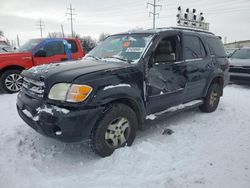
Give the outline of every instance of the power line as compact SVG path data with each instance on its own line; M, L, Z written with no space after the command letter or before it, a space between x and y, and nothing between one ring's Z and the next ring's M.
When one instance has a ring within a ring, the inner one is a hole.
M43 21L42 22L41 17L37 23L38 28L40 31L40 37L43 38L43 30L45 25Z
M75 17L78 15L75 13L75 9L72 8L72 4L70 4L70 8L66 8L68 9L66 10L70 12L66 12L66 15L69 15L68 21L69 19L71 22L71 31L72 39L74 37L73 24L74 19L75 20L74 16Z
M147 5L147 7L150 6L154 7L153 8L153 12L150 11L149 13L149 17L151 15L153 15L153 29L155 29L155 16L158 15L159 17L159 13L156 13L156 9L157 7L161 7L162 9L162 5L160 5L156 4L156 0L154 0L154 3L153 4L148 2Z

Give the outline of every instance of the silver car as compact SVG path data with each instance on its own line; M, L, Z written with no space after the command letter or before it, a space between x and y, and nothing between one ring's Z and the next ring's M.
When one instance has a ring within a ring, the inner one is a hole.
M250 47L247 47L236 50L231 56L230 59L231 62L230 67L230 81L234 82L245 83L250 84Z

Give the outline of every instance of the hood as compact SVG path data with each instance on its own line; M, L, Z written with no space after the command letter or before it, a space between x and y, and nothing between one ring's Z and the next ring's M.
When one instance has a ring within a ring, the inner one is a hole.
M4 53L1 53L0 55L0 59L15 59L24 57L28 56L29 57L31 56L31 52L8 52Z
M250 66L250 59L242 59L230 58L230 65L233 66Z
M26 77L31 78L37 80L41 80L45 79L46 81L51 83L60 82L66 82L70 83L71 82L78 77L88 74L100 71L107 70L117 69L130 66L129 64L100 61L79 60L81 61L71 61L60 63L48 64L46 65L36 66L28 70L23 71L22 75Z

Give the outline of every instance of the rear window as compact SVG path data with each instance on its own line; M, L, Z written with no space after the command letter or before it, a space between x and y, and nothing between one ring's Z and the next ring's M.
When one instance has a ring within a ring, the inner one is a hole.
M193 59L202 58L206 56L206 52L203 45L201 41L198 37L194 36L192 36L186 35L184 38L184 53L185 59Z
M67 41L70 45L71 43L71 53L77 53L78 52L78 48L76 42L73 40L69 40Z
M211 54L216 56L217 57L225 57L227 56L223 45L220 39L218 38L207 37L207 41L209 49Z

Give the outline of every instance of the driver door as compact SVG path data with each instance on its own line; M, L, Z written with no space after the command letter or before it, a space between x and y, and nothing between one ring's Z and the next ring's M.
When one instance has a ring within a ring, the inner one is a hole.
M155 48L153 58L151 58L151 62L149 64L147 90L148 101L147 108L147 114L158 112L164 110L169 107L182 103L183 95L187 80L185 74L186 69L186 65L184 61L180 61L181 59L181 41L179 35L169 36L163 37L159 40L158 44Z
M40 65L44 64L55 63L68 60L65 48L63 41L49 41L49 42L44 44L44 45L39 48L37 52L41 50L46 52L45 55L45 57L40 57L36 56L36 52L33 59L35 65Z

